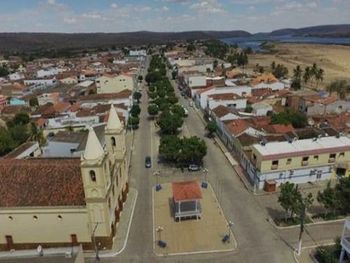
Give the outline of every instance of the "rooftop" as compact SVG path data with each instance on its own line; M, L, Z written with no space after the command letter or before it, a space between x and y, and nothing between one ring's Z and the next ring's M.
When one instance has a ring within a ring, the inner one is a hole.
M338 138L333 136L325 137L311 139L297 140L290 142L271 142L264 145L258 144L254 144L252 147L256 149L263 157L263 159L270 159L288 157L298 156L303 155L309 155L326 153L330 153L340 151L345 151L350 150L350 138L343 136Z
M175 201L182 201L200 199L202 198L202 194L198 181L194 180L193 181L179 182L173 182L172 185L173 197Z
M32 159L6 159L0 160L0 207L56 206L85 206L85 198L81 173L80 162L80 158L34 158Z

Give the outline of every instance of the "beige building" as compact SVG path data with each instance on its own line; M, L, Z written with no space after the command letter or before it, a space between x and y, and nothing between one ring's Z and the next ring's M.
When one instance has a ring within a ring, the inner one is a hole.
M126 158L125 131L113 106L112 105L104 132L105 146L101 144L95 133L93 128L90 128L85 149L81 158L46 158L6 159L0 160L0 250L35 248L40 244L44 247L67 246L82 244L85 249L92 249L94 238L101 248L111 247L122 209L128 193L128 166Z
M96 83L97 91L98 94L111 93L116 93L120 92L124 90L133 90L135 86L135 81L133 76L125 74L116 75L112 75L106 74L96 79Z

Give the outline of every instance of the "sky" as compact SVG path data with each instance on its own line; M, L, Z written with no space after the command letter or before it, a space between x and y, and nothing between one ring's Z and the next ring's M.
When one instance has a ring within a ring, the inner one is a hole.
M125 32L145 30L162 32L169 31L212 30L245 30L252 33L269 31L282 28L295 28L307 26L330 24L350 24L350 0L0 0L0 32L65 32L69 33L82 32Z

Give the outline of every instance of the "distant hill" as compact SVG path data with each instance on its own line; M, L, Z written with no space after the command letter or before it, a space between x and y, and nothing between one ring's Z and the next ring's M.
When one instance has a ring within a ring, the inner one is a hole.
M252 35L245 31L199 31L177 32L158 32L140 31L138 32L114 33L76 33L72 34L58 33L0 33L0 52L3 51L14 52L33 51L51 49L71 49L94 48L102 48L114 46L157 44L165 43L169 41L180 40L216 39L222 38L239 37L246 37Z
M289 35L296 36L309 36L330 37L350 37L350 24L343 24L339 25L325 25L309 27L299 28L298 29L290 28L276 30L271 32L270 35L273 36Z

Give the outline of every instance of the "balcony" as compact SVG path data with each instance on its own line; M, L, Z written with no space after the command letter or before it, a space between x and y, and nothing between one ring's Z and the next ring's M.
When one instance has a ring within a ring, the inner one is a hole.
M277 170L278 168L278 164L273 165L271 166L271 170Z
M308 165L308 161L302 161L301 165L303 166L307 166Z
M334 163L335 162L335 158L329 158L328 163Z

